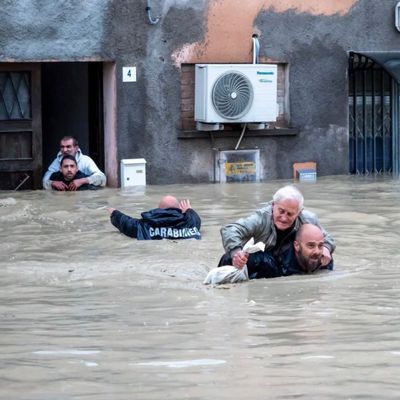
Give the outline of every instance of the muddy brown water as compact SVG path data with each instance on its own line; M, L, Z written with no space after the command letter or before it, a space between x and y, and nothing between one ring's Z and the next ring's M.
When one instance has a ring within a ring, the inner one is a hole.
M0 192L0 399L20 399L246 399L398 399L400 364L400 250L400 181L389 177L335 176L298 184L306 199L305 207L318 214L323 225L337 241L334 271L310 276L296 276L214 287L201 284L208 271L215 266L222 252L219 229L222 225L249 214L271 198L274 191L290 181L276 181L267 183L151 186L126 190L106 189L92 192L60 193L42 191ZM121 235L110 223L104 206L112 206L134 216L156 205L160 197L167 193L189 199L203 220L201 241L138 241Z

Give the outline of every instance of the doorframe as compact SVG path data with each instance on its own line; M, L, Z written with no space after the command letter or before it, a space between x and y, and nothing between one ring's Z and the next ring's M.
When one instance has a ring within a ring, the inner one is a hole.
M104 102L103 106L104 118L104 141L105 173L107 177L107 186L114 188L118 188L118 169L117 146L117 91L116 70L116 66L115 62L103 62L103 84Z

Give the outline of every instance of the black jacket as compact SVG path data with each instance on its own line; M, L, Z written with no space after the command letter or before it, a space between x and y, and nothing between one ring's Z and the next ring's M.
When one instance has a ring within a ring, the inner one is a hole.
M248 259L247 264L249 279L272 278L297 274L305 274L305 273L298 263L294 249L293 244L292 244L279 254L279 255L270 251L251 253ZM221 259L218 266L231 265L232 261L229 255L225 254ZM324 269L332 270L334 266L333 259L331 261Z
M247 265L248 267L249 279L270 278L284 276L288 276L296 274L307 274L300 266L295 255L293 244L277 258L273 256L270 252L259 252L250 255ZM331 261L324 269L333 270L333 258Z
M110 218L112 223L121 233L139 240L170 239L201 239L200 228L201 224L201 220L199 216L193 209L189 209L183 214L181 210L174 208L164 209L156 208L141 214L142 218L140 219L130 217L115 209Z

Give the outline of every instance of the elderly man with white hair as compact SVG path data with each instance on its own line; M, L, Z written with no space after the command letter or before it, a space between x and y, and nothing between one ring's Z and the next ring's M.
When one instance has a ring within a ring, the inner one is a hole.
M250 270L252 262L252 256L259 260L260 256L259 254L250 255L242 250L243 246L249 239L253 237L255 242L261 242L265 243L265 252L269 257L273 257L279 264L282 256L293 244L295 240L296 234L302 224L310 224L315 225L320 228L323 234L324 244L322 251L321 266L323 268L332 267L332 254L335 248L335 243L333 239L329 234L320 224L317 216L313 213L303 209L304 199L300 191L294 185L288 185L281 188L273 195L273 199L265 206L246 218L242 218L235 222L227 225L221 229L221 234L224 248L226 252L219 262L219 266L226 265L231 265L241 268L247 264Z

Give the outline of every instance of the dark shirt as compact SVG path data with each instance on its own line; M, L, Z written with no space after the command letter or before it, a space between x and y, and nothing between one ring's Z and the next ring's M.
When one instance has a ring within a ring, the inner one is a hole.
M111 222L121 233L139 240L179 239L201 239L200 228L201 224L201 220L199 216L193 209L189 209L184 213L179 209L174 208L162 209L158 208L142 213L140 219L130 217L115 209L111 215Z
M250 279L272 278L284 276L289 276L295 274L304 274L306 273L299 264L296 257L293 245L291 245L285 250L281 252L279 256L274 256L273 251L258 252L250 254L247 263L248 274ZM232 261L226 253L221 259L218 266L228 265L232 265ZM323 269L333 270L333 258L330 263Z
M49 179L52 181L60 181L66 184L68 186L71 181L66 181L63 175L59 170L58 172L56 172L52 173ZM76 190L96 190L97 188L96 186L89 184L83 184ZM74 180L88 177L89 176L85 174L78 170L76 174L73 179Z
M307 272L302 269L297 260L293 245L280 254L278 258L274 257L270 252L261 252L250 254L247 264L248 269L249 279L271 278L283 276L288 276L296 274L306 274ZM324 269L333 270L333 258L327 266L322 268ZM311 272L316 272L319 268L316 270Z
M296 231L293 226L283 231L277 229L276 231L277 235L277 238L275 246L271 249L270 250L271 253L275 258L279 258L282 253L286 251L289 247L291 247L296 235Z

